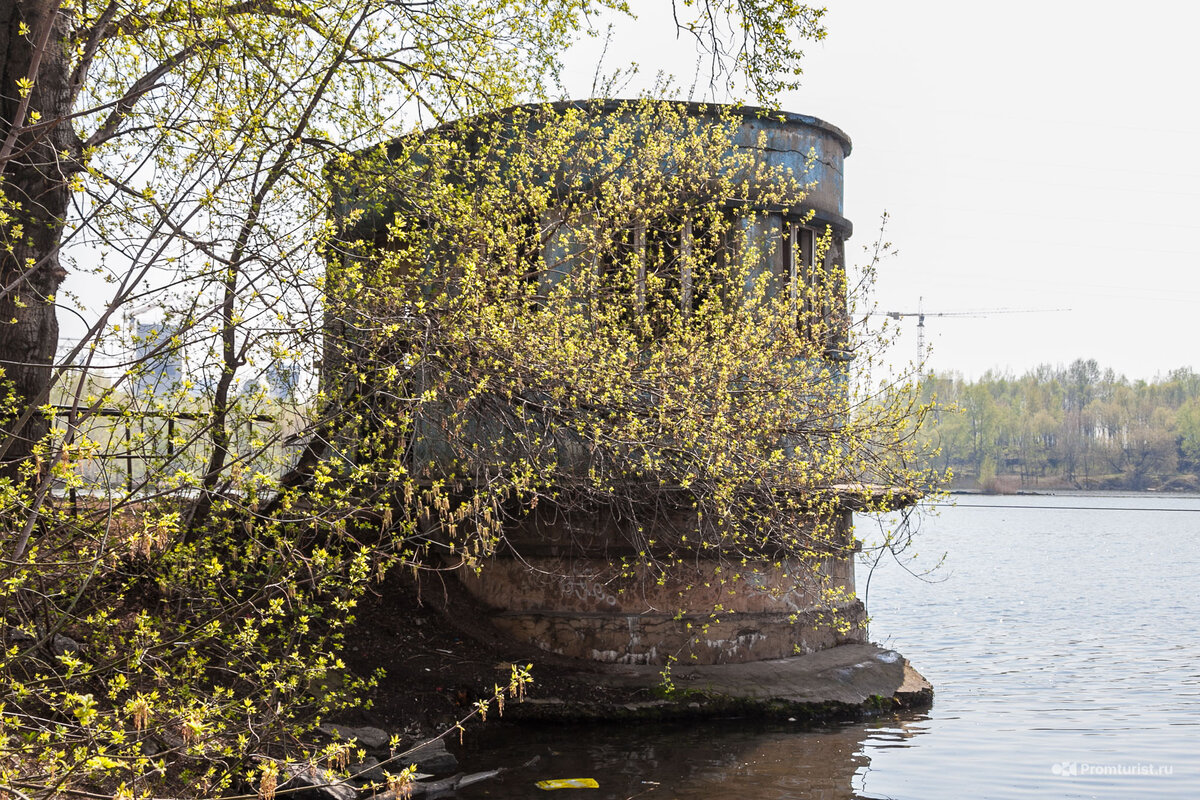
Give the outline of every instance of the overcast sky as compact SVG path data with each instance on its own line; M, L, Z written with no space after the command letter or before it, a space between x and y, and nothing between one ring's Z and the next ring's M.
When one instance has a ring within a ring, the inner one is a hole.
M783 99L785 109L820 117L846 130L855 145L846 166L846 215L856 226L850 254L873 241L881 212L891 217L887 236L901 252L883 266L876 293L881 310L932 312L1019 309L1072 309L1040 313L1007 313L975 318L926 318L932 368L977 377L990 368L1020 373L1040 363L1063 364L1089 357L1132 378L1150 378L1182 365L1200 369L1196 312L1200 302L1200 112L1194 95L1200 57L1195 40L1200 11L1189 5L1154 1L1130 5L1055 1L996 3L828 0L828 40L808 46L803 88ZM652 85L656 70L667 69L688 85L696 69L692 44L664 36L671 19L644 12L636 23L626 23L607 53L609 67L639 61L641 75L626 87L626 96ZM567 76L573 95L586 95L592 84L587 52L582 52ZM916 352L912 334L896 354L907 361Z

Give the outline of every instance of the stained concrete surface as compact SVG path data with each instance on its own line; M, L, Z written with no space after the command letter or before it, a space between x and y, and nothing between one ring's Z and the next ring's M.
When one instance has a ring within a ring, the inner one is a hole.
M592 690L584 701L568 690L554 697L538 697L510 706L505 716L520 719L598 719L699 717L738 714L820 721L859 719L900 708L919 708L932 703L933 687L899 653L868 644L849 644L805 655L763 661L718 665L674 665L666 682L662 668L637 665L608 665L577 675L576 680L587 683Z

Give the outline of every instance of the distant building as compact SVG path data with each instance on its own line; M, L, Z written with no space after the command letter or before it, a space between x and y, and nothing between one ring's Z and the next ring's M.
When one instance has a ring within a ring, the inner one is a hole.
M182 364L181 351L170 342L171 336L161 323L150 323L136 322L134 329L138 339L135 350L138 363L138 371L132 380L132 390L136 395L164 395L178 389L182 380Z
M290 400L295 398L299 389L302 374L300 366L296 361L286 363L280 360L273 360L264 372L263 377L266 384L268 396L276 400Z

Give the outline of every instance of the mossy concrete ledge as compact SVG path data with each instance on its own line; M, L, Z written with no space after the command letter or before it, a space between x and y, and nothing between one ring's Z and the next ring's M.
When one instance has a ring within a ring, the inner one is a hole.
M743 663L690 666L676 663L665 683L663 668L643 665L610 664L594 667L569 678L574 690L561 692L562 696L532 697L506 708L505 719L559 721L698 718L743 715L767 718L788 718L813 723L858 720L897 710L929 707L933 699L933 686L899 653L869 644L848 644L804 655Z

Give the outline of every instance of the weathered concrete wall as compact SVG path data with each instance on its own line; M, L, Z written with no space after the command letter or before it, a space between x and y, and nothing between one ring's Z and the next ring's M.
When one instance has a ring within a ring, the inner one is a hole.
M852 596L854 582L850 514L825 527L833 536L815 536L811 561L774 561L767 552L756 555L757 563L722 562L706 556L713 551L679 549L680 531L711 537L683 516L656 516L655 530L636 534L623 528L617 515L603 509L589 515L569 514L553 518L540 511L505 532L511 550L494 559L481 574L462 573L463 585L495 611L494 622L513 636L555 653L608 662L663 665L673 657L699 664L739 663L816 651L841 643L863 641L863 608ZM796 277L822 281L821 271L840 261L852 227L843 214L844 161L851 149L849 138L837 128L814 117L752 108L722 109L708 104L678 104L698 126L725 126L728 112L738 126L730 147L754 155L735 197L718 199L725 212L739 218L735 240L720 257L747 259L759 253L746 280L752 286L764 272L780 279L768 283L778 291L789 291L793 265L785 261L801 223L810 243L830 229L833 241L825 263L796 263ZM632 120L636 103L625 101L590 101L498 111L498 130L512 133L512 148L521 147L521 130L535 130L545 115L583 109L601 130ZM595 267L578 219L574 230L565 224L543 245L538 290L548 295L571 270ZM414 422L413 459L434 472L453 463L435 413ZM805 194L768 200L750 177L761 167L786 168L807 187ZM479 418L462 435L500 463L508 438L496 418ZM398 200L362 210L359 198L339 197L337 207L366 211L359 226L377 233L399 211ZM672 563L664 578L647 567L642 553L649 539L675 542L668 555L687 564ZM823 335L831 381L845 381L845 367L837 335ZM586 466L584 454L566 431L551 431L564 464ZM502 132L492 158L503 158L507 140ZM824 299L821 313L837 314L836 304ZM413 378L418 394L429 377L419 373ZM692 223L679 222L680 247ZM547 173L546 183L558 189L559 178ZM645 259L645 232L640 227L640 249ZM697 264L696 275L703 277L704 264ZM470 138L470 124L460 133Z
M849 511L831 527L836 533L815 549L822 554L805 563L794 560L731 565L694 553L661 576L644 567L631 568L642 546L613 515L600 512L588 516L536 514L506 533L514 557L498 557L480 574L464 573L461 580L471 593L496 611L493 622L513 636L555 653L606 662L664 665L673 657L695 664L739 663L812 652L843 643L865 641L862 604L852 600L854 581ZM746 280L752 285L764 271L781 279L773 284L785 291L790 270L783 241L790 226L805 221L815 242L829 227L833 239L825 262L797 265L801 278L840 264L851 225L843 216L844 159L850 152L850 139L835 127L813 117L747 108L731 111L740 121L731 147L752 151L754 167L785 168L808 185L806 195L765 206L750 185L740 187L732 214L741 214L736 239L750 252L761 254ZM566 273L591 266L576 240L588 239L564 225L543 247L545 270L538 288L547 294ZM556 105L585 108L603 126L629 117L633 107L619 100ZM694 521L667 515L643 539L668 540L680 531L695 530ZM698 126L723 123L718 108L697 104L683 104ZM845 381L845 365L835 358L838 342L830 341L832 380Z
M830 558L818 562L820 577L814 577L813 567L796 561L746 568L734 579L735 569L714 561L699 562L688 568L673 568L668 579L656 580L644 570L636 577L620 577L607 562L594 559L496 559L480 574L464 572L460 579L471 594L498 611L492 621L515 638L557 654L606 662L664 665L673 657L687 663L706 664L738 663L807 653L844 643L865 641L864 612L859 601L830 604L824 590L853 590L852 559Z
M492 622L515 638L561 655L612 663L665 665L673 658L696 664L739 663L811 652L839 644L865 641L864 612L860 602L846 599L854 592L854 546L848 511L835 520L813 521L803 530L812 540L812 557L741 563L734 557L718 559L694 552L665 570L650 565L640 553L636 535L611 514L572 513L542 509L509 530L509 551L493 559L482 572L460 571L461 582L474 597L495 610ZM659 540L669 540L673 532L688 529L689 520L664 515ZM665 562L673 560L667 551L649 554Z
M827 223L833 227L835 236L840 241L851 237L852 225L843 217L844 161L852 149L849 137L838 128L815 117L787 112L766 112L762 109L746 108L738 111L744 120L735 139L735 146L754 149L758 161L769 166L790 168L795 176L804 176L804 181L813 183L802 203L785 210L791 216L801 216L810 210L814 212L813 227L822 231Z
M644 566L633 570L634 576L624 576L608 562L601 559L526 557L520 559L500 557L489 563L485 573L464 575L463 581L475 597L493 607L521 613L561 612L626 616L659 612L673 614L684 607L696 610L719 608L730 614L787 614L804 611L824 604L827 589L851 591L853 580L852 558L831 556L808 565L792 558L778 564L750 564L743 566L709 559L693 561L685 566L673 566L665 577L657 575Z
M797 615L785 614L696 614L670 615L648 612L639 615L583 614L564 611L520 614L507 611L492 618L495 625L519 640L530 642L549 652L607 663L665 665L674 659L684 663L708 665L742 663L809 653L846 643L865 643L865 631L860 625L864 617L861 603L856 602L837 608L837 616L852 625L843 633L833 626L830 612L807 611Z

